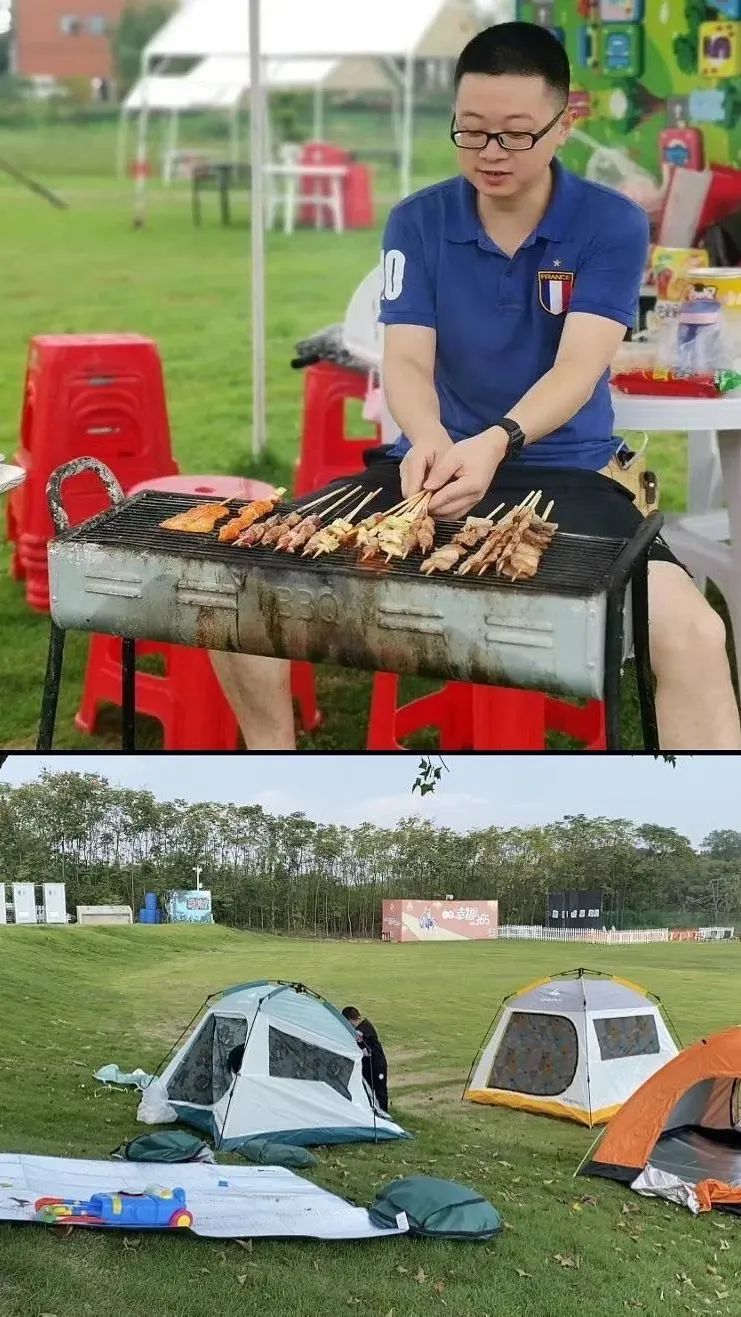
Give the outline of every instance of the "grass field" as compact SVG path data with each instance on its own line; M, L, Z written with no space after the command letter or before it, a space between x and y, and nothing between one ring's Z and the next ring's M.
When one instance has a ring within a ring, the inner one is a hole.
M633 1310L655 1317L675 1312L735 1314L741 1311L741 1224L721 1215L693 1219L686 1211L640 1198L606 1181L571 1178L594 1137L587 1131L550 1119L463 1104L458 1100L472 1057L504 993L542 974L573 967L585 954L571 947L500 943L417 947L288 941L226 930L134 929L0 929L4 1025L0 1064L0 1149L40 1154L102 1157L135 1132L135 1097L96 1086L91 1072L108 1061L154 1069L208 993L228 984L265 976L303 980L341 1006L358 998L388 1046L394 1114L416 1137L406 1145L319 1150L320 1164L312 1173L323 1186L368 1206L380 1184L403 1174L432 1173L478 1187L501 1209L507 1228L498 1241L484 1246L402 1240L347 1246L255 1241L253 1249L196 1239L78 1233L63 1239L39 1228L0 1227L0 1312L3 1317L79 1317L105 1309L143 1317L219 1317L231 1308L260 1317L314 1317L356 1310L372 1317L413 1317L437 1312L455 1317L570 1317L581 1308L600 1317L620 1317ZM588 967L624 974L659 993L684 1043L738 1021L739 946L678 944L615 949L589 948Z
M298 447L302 378L288 366L297 339L342 318L349 296L377 258L382 220L394 197L394 177L387 169L376 183L381 197L376 230L335 235L300 232L290 239L276 232L268 238L268 373L269 455L258 463L250 457L249 234L244 196L236 205L234 228L224 231L218 224L214 197L202 229L192 228L186 188L153 189L149 224L142 232L131 228L131 188L111 177L115 141L109 126L40 132L0 130L0 153L63 193L71 208L60 213L0 175L2 222L2 328L0 332L0 453L13 454L17 437L27 343L32 334L47 332L137 331L153 337L160 346L165 369L175 454L183 472L259 474L289 485ZM0 746L25 749L35 744L47 640L47 620L26 608L23 586L8 580L9 549L0 544L0 690ZM325 668L319 681L325 726L303 744L307 748L362 749L365 745L370 676ZM75 731L72 720L79 701L87 640L78 634L69 639L57 729L57 748L117 747L118 711L106 712L92 741ZM670 436L657 436L651 443L651 462L660 473L666 510L684 507L685 444ZM444 124L425 119L418 130L416 187L443 176L452 169ZM640 748L631 679L626 680L625 748ZM153 749L162 743L157 724L141 724L140 745ZM350 134L349 125L338 122L335 137ZM384 130L375 123L376 141Z

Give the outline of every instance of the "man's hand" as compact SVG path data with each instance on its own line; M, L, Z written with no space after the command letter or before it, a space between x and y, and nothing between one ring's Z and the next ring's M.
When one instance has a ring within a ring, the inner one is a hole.
M449 451L439 457L423 485L426 491L438 491L430 501L429 510L431 515L453 520L464 517L485 495L505 455L508 443L506 432L498 429L455 443Z
M453 442L443 427L432 429L428 437L417 439L404 457L400 465L401 490L404 498L410 498L421 491L425 485L426 478L438 461L444 457L453 446Z

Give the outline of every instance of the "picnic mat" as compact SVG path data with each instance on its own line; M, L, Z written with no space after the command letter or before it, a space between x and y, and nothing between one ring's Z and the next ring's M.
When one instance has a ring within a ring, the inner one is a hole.
M18 1155L0 1155L0 1221L69 1225L132 1230L188 1228L198 1235L219 1238L298 1237L331 1240L367 1239L404 1233L402 1229L379 1229L371 1223L368 1213L286 1169L267 1166L236 1167L201 1164L126 1163Z

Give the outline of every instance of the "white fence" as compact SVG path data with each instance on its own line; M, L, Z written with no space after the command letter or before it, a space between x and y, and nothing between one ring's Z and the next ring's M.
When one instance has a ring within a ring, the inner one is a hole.
M533 925L501 925L498 931L498 936L505 939L562 942L600 943L610 945L661 943L671 941L716 941L733 939L735 935L734 926L710 927L688 930L651 929L623 930L564 929Z
M669 942L669 929L615 930L573 929L552 928L541 926L531 926L505 925L499 927L499 937L518 940L532 940L554 942L578 942L599 943L612 945Z

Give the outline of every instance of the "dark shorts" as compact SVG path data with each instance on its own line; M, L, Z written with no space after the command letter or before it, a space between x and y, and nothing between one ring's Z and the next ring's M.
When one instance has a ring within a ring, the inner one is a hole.
M630 539L644 520L629 491L617 482L599 473L579 469L544 467L528 464L507 464L502 467L484 499L470 511L475 515L484 515L503 502L509 507L523 499L532 490L543 489L542 507L552 499L555 503L554 517L563 532L618 539ZM365 453L366 468L356 475L344 477L327 486L327 490L349 484L382 491L367 511L381 511L401 501L400 462L387 457L383 450L375 449ZM650 560L667 562L684 567L659 535L650 550Z

